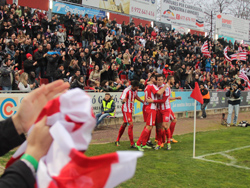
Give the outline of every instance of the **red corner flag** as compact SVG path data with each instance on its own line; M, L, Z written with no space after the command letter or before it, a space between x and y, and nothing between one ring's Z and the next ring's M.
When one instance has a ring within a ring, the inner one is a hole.
M196 100L202 104L203 104L203 98L201 92L199 88L198 82L195 82L195 87L190 96L191 97Z

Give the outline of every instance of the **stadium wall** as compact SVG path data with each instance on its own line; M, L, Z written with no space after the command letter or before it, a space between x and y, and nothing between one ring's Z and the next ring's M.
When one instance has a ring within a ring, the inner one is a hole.
M178 118L187 117L193 117L194 104L194 100L190 97L191 91L178 91L172 90L172 97L182 96L182 100L171 101L171 105L172 109L175 113ZM10 117L16 113L21 103L23 98L28 94L26 93L20 93L6 94L4 93L0 95L0 120L6 119ZM227 113L227 106L228 106L224 91L210 91L210 95L211 97L210 102L207 109L207 113L210 114ZM92 101L93 109L95 113L99 113L101 110L101 103L106 93L87 93L92 97ZM243 91L241 97L241 111L250 111L250 91ZM111 92L113 98L116 103L116 117L122 117L121 106L122 106L120 98L122 92ZM134 115L135 121L142 121L142 108L143 106L141 102L135 101L134 106ZM138 92L138 96L144 101L144 92ZM198 102L197 106L197 110L200 110L200 105Z

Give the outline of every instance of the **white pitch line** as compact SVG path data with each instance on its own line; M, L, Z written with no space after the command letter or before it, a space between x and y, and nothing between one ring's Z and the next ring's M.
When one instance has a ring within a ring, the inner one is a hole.
M205 161L210 162L221 164L228 166L230 166L243 169L250 170L250 168L248 167L236 165L234 164L238 161L233 157L232 156L225 154L233 151L235 151L243 149L250 148L250 144L249 146L246 146L233 149L220 152L216 152L212 153L199 156L198 156L193 159L197 159ZM211 160L203 158L205 157L215 155L217 155L218 154L222 155L228 158L229 159L231 159L231 163L227 163L219 161Z
M212 153L199 156L197 157L201 158L199 157L204 157L218 154L226 153L239 150L243 149L250 148L250 145L242 147L241 147L229 150L218 152L216 152Z
M203 160L209 162L211 162L221 164L228 166L230 166L243 169L250 170L250 168L248 167L236 165L228 163L226 163L218 161L211 160L199 157L195 157L194 159Z

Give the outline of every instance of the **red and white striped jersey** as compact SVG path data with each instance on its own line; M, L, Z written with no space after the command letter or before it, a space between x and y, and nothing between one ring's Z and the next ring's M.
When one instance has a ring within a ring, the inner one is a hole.
M125 103L122 106L122 110L123 112L127 112L132 113L133 111L134 105L134 101L137 95L137 91L132 91L131 86L127 88L123 91L123 92L120 98L122 100L127 99Z
M161 103L157 104L157 108L160 110L166 110L171 108L170 101L171 89L172 88L168 87L167 88L163 93L163 94L159 96L158 94L157 98L158 96L158 100L163 99L164 96L167 97L169 98L163 103ZM164 83L163 85L158 88L160 89L164 87Z
M145 100L149 98L154 99L152 100L156 100L156 94L159 90L155 85L151 84L149 85L147 85L144 91L145 95ZM154 103L146 103L145 105L150 107L150 109L156 110L157 108L156 104Z

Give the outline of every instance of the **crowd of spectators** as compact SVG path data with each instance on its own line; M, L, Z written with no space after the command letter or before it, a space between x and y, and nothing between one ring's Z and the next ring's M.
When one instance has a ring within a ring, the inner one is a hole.
M243 81L238 79L238 75L240 70L244 71L249 78L250 76L250 50L249 46L233 43L222 38L214 41L211 38L200 35L187 33L182 34L178 33L174 30L166 31L156 26L146 25L135 25L132 19L127 25L124 21L121 25L117 24L116 19L110 20L106 17L91 17L68 13L64 15L55 15L49 20L45 12L38 10L32 10L27 7L21 7L14 4L8 5L0 6L0 43L1 79L0 83L3 90L16 90L29 91L40 86L40 84L54 81L60 79L70 83L71 88L79 88L99 92L104 92L121 91L129 85L131 80L140 80L140 90L144 90L148 77L153 74L174 75L176 82L172 89L189 89L194 88L195 82L204 83L208 89L225 89L232 82L236 82L242 90L247 86ZM239 48L248 53L247 57L247 61L236 61L228 62L224 57L223 51L226 46L230 46L229 55L237 52ZM212 58L204 57L201 52L201 47L205 41L208 41L209 49Z

